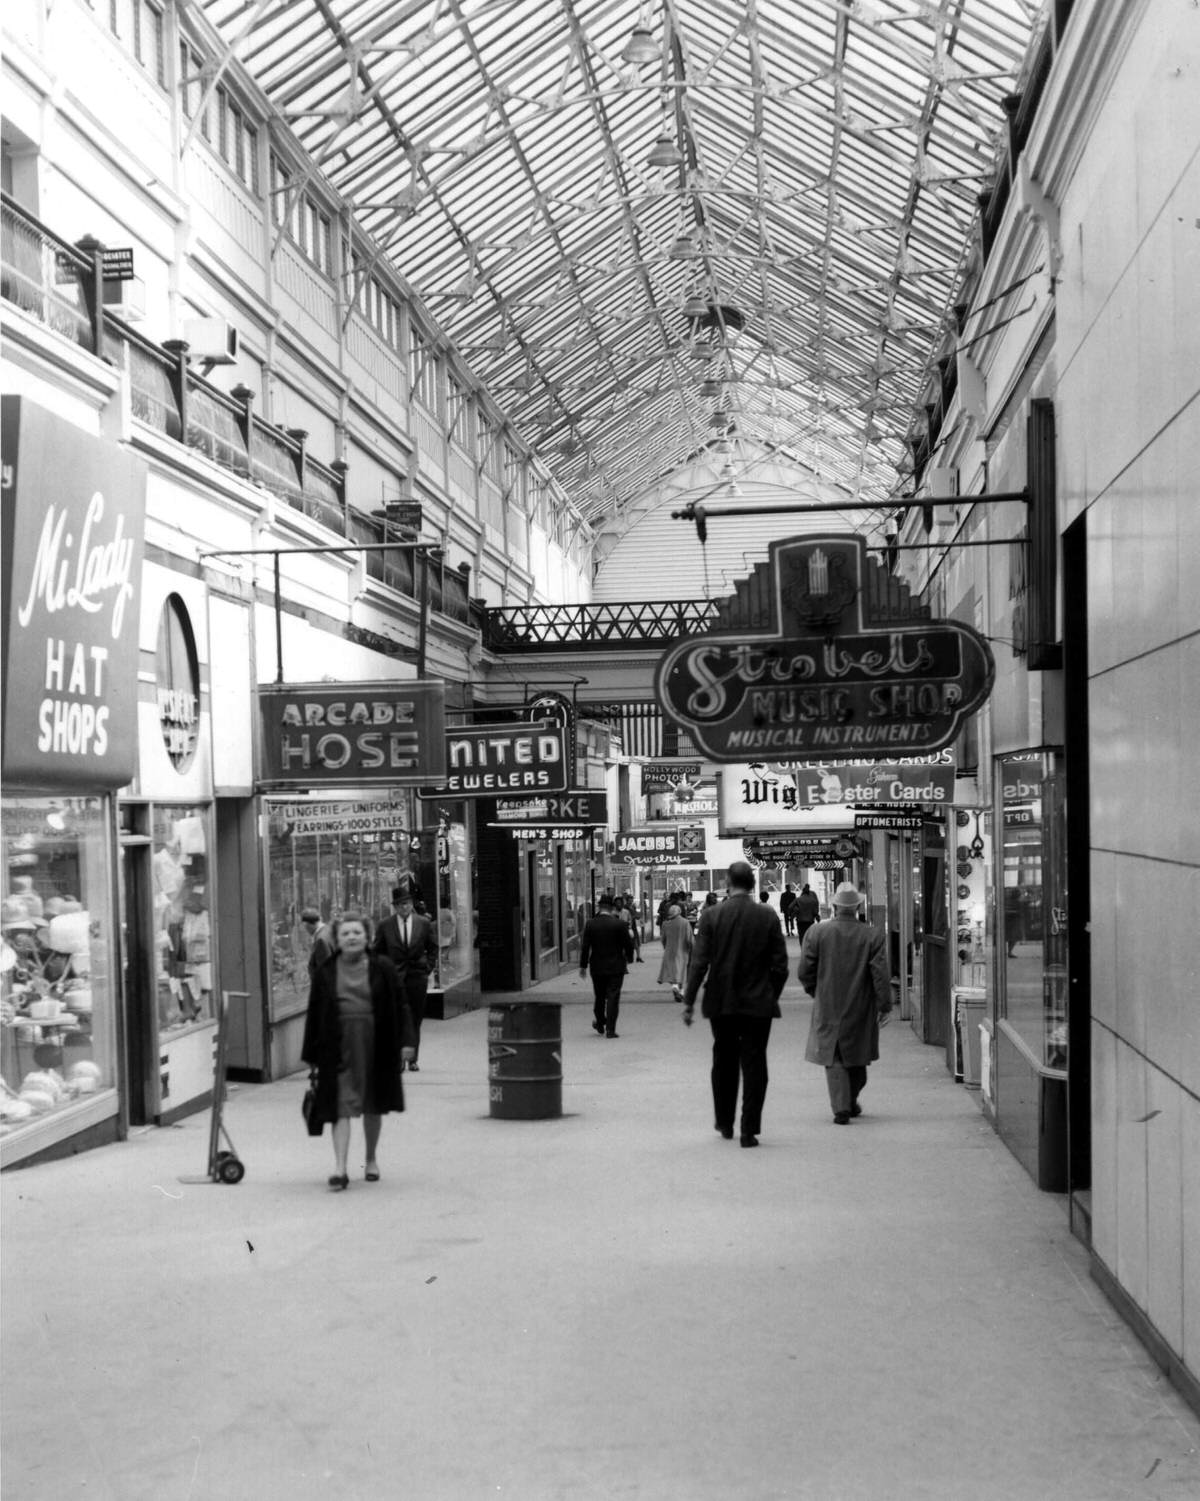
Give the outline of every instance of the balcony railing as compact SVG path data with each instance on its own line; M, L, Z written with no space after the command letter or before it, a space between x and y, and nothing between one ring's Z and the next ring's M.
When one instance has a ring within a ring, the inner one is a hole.
M711 630L718 622L719 602L695 600L594 604L523 606L485 609L484 615L483 644L494 653L507 654L581 651L610 651L616 646L637 649L664 648L682 636Z
M55 236L5 193L0 198L0 296L35 319L128 374L132 414L145 425L203 455L220 467L264 489L295 510L351 541L384 542L384 525L348 506L345 464L322 464L307 452L305 432L273 426L253 412L254 393L242 385L223 392L189 366L186 344L176 340L159 347L103 307L102 247L87 240L76 247ZM477 623L469 591L469 564L449 569L439 553L431 551L427 585L431 611L465 624ZM369 575L412 600L419 596L420 580L411 552L366 554Z

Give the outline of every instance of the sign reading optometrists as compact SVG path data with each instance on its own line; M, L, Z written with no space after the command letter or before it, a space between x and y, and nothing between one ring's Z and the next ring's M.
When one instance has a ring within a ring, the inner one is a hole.
M22 397L3 396L0 437L3 452L2 511L3 768L7 784L99 789L120 787L132 780L137 762L138 641L147 471L145 463L114 443L101 440Z
M440 780L445 770L444 685L439 682L363 682L343 684L295 684L262 688L258 691L261 725L261 782L275 786L315 787L377 783L415 784Z
M656 688L666 714L689 732L704 754L717 762L744 762L755 758L860 761L873 756L927 755L952 743L967 718L987 699L994 677L994 661L986 641L974 629L956 622L915 619L911 602L893 598L899 586L883 566L869 560L863 538L822 534L772 542L768 567L771 585L770 619L766 630L727 629L686 638L663 656L656 671ZM735 596L729 612L734 619L743 606Z

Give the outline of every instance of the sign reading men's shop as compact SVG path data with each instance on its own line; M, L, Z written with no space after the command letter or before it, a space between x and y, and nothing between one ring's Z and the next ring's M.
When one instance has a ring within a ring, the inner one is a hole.
M4 396L0 421L3 467L2 489L3 761L5 779L13 784L115 788L130 782L136 770L138 640L146 482L146 465L127 451L95 437L19 396Z
M276 786L341 786L365 783L395 783L406 785L439 781L445 774L444 684L437 682L298 683L258 689L261 725L261 782Z
M988 645L974 629L954 621L877 621L866 597L881 592L868 574L883 567L869 560L863 538L824 534L775 542L770 547L771 621L764 632L730 628L684 639L659 660L656 687L665 712L688 731L706 756L719 762L742 762L757 757L820 760L927 754L951 744L968 716L986 700L994 677L994 662ZM736 620L740 600L734 596L728 614Z

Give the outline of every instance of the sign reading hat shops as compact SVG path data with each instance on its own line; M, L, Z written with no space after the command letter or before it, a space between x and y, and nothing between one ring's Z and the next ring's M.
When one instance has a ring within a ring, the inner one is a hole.
M987 699L994 677L994 661L986 641L973 629L957 622L914 618L919 612L885 568L869 559L862 537L823 535L774 541L766 568L771 612L766 629L740 627L737 621L753 617L738 594L723 612L724 629L686 638L660 658L655 685L665 713L689 732L704 754L717 762L742 762L754 757L857 760L931 753L952 743L967 718Z
M129 783L136 770L138 640L146 486L145 463L117 445L99 439L19 396L4 396L0 421L3 462L2 490L3 764L7 782L108 789Z
M363 682L343 684L292 684L258 689L261 729L261 781L268 785L305 788L376 783L411 785L440 780L445 770L444 684L429 682Z

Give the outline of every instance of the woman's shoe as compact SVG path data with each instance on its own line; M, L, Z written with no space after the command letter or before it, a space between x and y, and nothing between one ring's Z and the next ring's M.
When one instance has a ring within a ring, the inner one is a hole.
M380 1173L378 1167L374 1166L368 1166L365 1171L365 1181L370 1182L376 1182L380 1180Z
M345 1173L341 1175L331 1175L328 1180L329 1188L335 1191L342 1191L348 1188L349 1178Z

